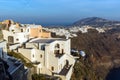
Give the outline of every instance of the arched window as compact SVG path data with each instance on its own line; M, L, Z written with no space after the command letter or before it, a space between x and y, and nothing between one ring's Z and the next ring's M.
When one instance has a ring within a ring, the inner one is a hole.
M61 45L57 44L56 43L55 48L60 48L60 46Z

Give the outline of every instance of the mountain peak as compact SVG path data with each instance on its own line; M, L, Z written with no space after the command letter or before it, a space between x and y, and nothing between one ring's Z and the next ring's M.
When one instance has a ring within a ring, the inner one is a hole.
M87 25L95 27L102 27L107 26L107 27L115 25L118 23L120 23L120 21L114 21L101 18L97 17L87 17L89 18L85 18L77 21L72 24L75 26L82 26Z

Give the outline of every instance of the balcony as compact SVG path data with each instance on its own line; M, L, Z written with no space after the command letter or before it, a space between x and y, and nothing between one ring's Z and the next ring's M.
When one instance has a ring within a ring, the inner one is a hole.
M63 53L59 53L54 55L56 56L54 57L60 58L65 54Z

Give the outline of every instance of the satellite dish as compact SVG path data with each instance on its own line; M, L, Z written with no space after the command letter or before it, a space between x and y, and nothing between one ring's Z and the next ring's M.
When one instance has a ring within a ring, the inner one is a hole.
M84 51L80 51L79 54L83 57L87 56L86 55Z

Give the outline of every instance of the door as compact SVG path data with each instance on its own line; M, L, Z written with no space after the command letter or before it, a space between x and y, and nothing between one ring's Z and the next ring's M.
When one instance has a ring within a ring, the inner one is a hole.
M8 36L8 43L14 43L14 39L13 36Z

